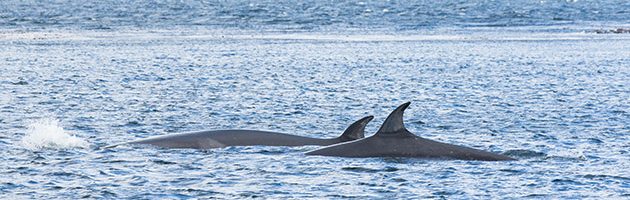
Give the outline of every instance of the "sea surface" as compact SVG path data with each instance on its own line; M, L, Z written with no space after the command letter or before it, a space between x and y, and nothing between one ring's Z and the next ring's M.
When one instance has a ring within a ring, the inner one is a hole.
M0 199L369 199L630 199L630 33L630 1L621 1L363 1L134 1L8 1L0 1L0 178ZM234 147L206 150L164 149L140 146L101 147L151 136L204 130L237 129L267 130L320 138L338 137L349 124L362 117L373 114L376 118L367 126L366 135L373 135L393 108L410 100L411 104L404 117L407 128L418 136L513 156L517 161L495 162L393 158L340 158L303 155L320 147Z

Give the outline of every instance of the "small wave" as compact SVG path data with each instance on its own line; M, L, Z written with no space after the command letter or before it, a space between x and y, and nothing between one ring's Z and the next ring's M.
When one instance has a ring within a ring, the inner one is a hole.
M22 140L22 145L27 148L33 150L47 148L59 149L80 148L86 148L90 145L87 142L80 138L71 135L62 128L59 124L58 120L51 118L44 118L33 121L29 124L27 134Z

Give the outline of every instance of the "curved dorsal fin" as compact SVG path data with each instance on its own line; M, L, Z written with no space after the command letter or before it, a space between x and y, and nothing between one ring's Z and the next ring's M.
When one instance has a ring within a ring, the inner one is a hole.
M365 117L360 119L350 125L339 138L343 141L347 141L359 139L364 138L364 132L366 125L375 117L371 116L367 116Z
M410 101L405 103L399 106L393 111L391 112L380 128L376 134L377 135L382 135L395 134L401 131L403 131L407 132L403 122L403 118L404 110L410 105Z

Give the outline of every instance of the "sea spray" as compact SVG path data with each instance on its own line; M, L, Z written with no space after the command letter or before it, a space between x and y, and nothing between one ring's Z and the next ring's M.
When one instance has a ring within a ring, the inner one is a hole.
M32 121L28 126L28 130L26 136L22 140L22 145L27 148L32 150L46 148L60 149L79 148L86 148L90 145L87 142L80 138L71 135L60 126L58 120L53 118L44 118Z

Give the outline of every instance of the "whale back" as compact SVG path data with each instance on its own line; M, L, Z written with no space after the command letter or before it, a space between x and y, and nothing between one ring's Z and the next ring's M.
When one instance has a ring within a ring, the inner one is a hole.
M405 110L411 103L407 102L396 108L388 117L374 136L349 142L341 143L314 150L306 153L306 155L336 156L341 157L410 157L432 159L449 159L490 161L515 160L510 157L489 152L462 146L444 143L427 139L417 136L406 129L403 123L403 114Z
M349 126L339 137L324 139L274 132L253 130L222 130L202 131L159 136L151 137L134 141L115 144L103 148L110 148L125 144L146 144L166 148L189 148L200 149L219 148L229 146L281 146L330 145L364 138L364 131L366 126L373 118L373 116L368 116L358 120Z

